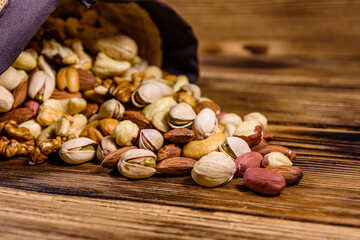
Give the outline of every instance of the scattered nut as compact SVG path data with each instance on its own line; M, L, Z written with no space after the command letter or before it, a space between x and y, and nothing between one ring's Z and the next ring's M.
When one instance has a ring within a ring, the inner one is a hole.
M195 136L194 132L192 130L185 128L175 128L164 134L164 138L169 141L180 144L187 143L193 140Z
M262 166L265 167L271 167L287 165L292 165L292 163L288 157L287 157L283 154L279 152L272 152L270 153L265 155L262 162Z
M234 133L234 135L243 139L247 142L250 147L252 147L259 144L261 140L262 136L262 129L260 125L257 121L249 120L250 121L245 121L239 124L236 129Z
M272 195L279 194L286 186L286 182L284 177L280 174L274 171L268 169L260 168L251 168L247 170L246 170L243 177L245 185L251 190L258 193L266 195Z
M303 172L300 168L295 166L291 166L287 165L288 166L284 166L268 167L267 169L274 171L280 174L285 178L287 185L294 185L298 183L301 180L303 176Z
M246 152L248 153L244 153L237 157L235 162L236 166L236 170L235 175L236 176L242 177L246 170L250 168L258 167L258 169L261 165L261 164L263 157L262 155L256 152Z
M283 154L288 157L291 161L295 159L296 159L296 153L293 151L285 147L278 145L260 145L259 143L259 145L252 147L251 151L258 152L263 155L266 155L272 152L278 152Z
M168 158L161 161L156 167L156 171L163 174L172 175L189 175L194 166L197 161L193 159L189 158L181 157L171 157L173 158Z

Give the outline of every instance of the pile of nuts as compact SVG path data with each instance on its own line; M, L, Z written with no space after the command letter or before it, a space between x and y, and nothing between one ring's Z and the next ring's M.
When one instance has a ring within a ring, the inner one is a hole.
M301 169L292 165L292 160L296 158L296 154L288 148L276 145L269 145L265 139L273 137L267 129L267 118L258 112L248 113L243 119L238 114L221 112L220 106L210 99L201 96L201 90L197 85L189 83L187 76L174 76L162 71L159 67L150 65L138 56L138 47L134 40L117 32L107 23L108 34L94 35L90 38L83 34L85 27L97 27L102 18L90 11L82 19L70 18L49 18L50 24L45 24L41 31L43 35L34 39L28 46L32 47L24 50L10 68L0 76L0 155L7 158L19 155L29 155L29 165L41 164L53 154L58 154L62 160L70 164L81 164L97 158L101 161L101 166L110 169L118 169L123 176L134 179L149 178L155 174L174 175L191 175L195 182L206 187L217 187L228 183L234 176L243 177L246 186L257 193L271 195L280 193L286 185L298 183L303 175Z

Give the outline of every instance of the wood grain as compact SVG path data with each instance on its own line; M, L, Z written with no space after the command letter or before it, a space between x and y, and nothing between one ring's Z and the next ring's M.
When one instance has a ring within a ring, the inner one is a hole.
M219 51L229 54L247 55L250 53L244 50L243 45L264 45L268 47L268 54L273 55L331 56L343 57L348 56L358 57L360 53L360 47L358 43L360 38L360 3L356 1L326 0L312 1L308 0L298 1L281 0L259 1L243 0L239 1L227 0L164 0L169 4L186 20L193 26L195 32L200 40L201 50L214 51Z
M242 116L252 111L262 112L268 117L270 130L276 135L269 143L282 145L296 151L298 157L293 164L302 168L305 174L299 185L287 187L278 197L266 197L255 194L245 187L241 178L237 178L221 188L204 188L195 184L191 177L163 177L159 175L143 180L130 180L123 177L116 171L111 172L100 167L97 160L81 165L70 166L55 156L39 166L26 166L26 157L0 161L0 230L1 238L10 239L172 239L236 239L240 237L250 239L358 239L360 232L360 124L359 120L360 108L359 62L355 60L297 58L289 57L247 57L201 54L201 77L199 81L203 95L209 97L218 102L224 111L235 112Z

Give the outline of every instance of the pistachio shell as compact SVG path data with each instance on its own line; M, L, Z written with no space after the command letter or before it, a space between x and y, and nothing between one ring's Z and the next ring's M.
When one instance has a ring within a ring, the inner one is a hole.
M114 98L109 100L108 100L101 105L99 110L99 114L97 115L97 119L110 118L114 118L120 120L122 117L125 110L124 106L119 101Z
M126 177L136 179L148 178L155 174L156 170L155 168L150 167L139 164L133 163L129 163L129 161L139 159L146 158L146 157L154 159L156 162L156 155L152 152L148 150L142 149L131 149L122 154L118 163L118 169L120 173Z
M251 152L251 150L247 143L242 139L238 137L227 137L226 141L223 142L219 147L220 151L224 153L229 157L230 157L234 160L240 155L244 153Z
M213 134L217 131L218 121L214 112L214 111L208 108L204 108L206 109L201 110L199 114L196 117L193 124L192 128L195 134L195 138L199 140L207 138Z
M143 107L162 98L163 96L163 92L161 88L155 83L150 83L142 85L137 89L137 90L133 92L132 97L131 95L132 103L137 107Z
M169 112L168 123L170 127L175 128L180 128L190 126L195 118L196 118L196 114L193 109L189 104L182 102L171 107Z
M41 99L38 99L42 101L49 99L52 93L55 88L56 82L55 84L55 79L50 76L45 72L40 70L41 71L36 71L32 76L30 80L28 90L28 94L30 98L34 99L42 88L43 88L43 95Z
M144 72L145 72L145 78L162 78L163 76L162 70L157 66L153 65L151 65L146 68Z
M76 148L80 148L91 145L96 145L96 142L90 139L85 137L80 137L82 138L77 138L69 140L63 143L60 148L59 153L60 156L62 160L70 164L79 164L92 160L95 156L95 150L76 150L78 149ZM73 149L77 149L75 150L71 150Z
M197 100L199 100L201 97L201 91L200 87L195 84L186 84L181 87L181 90L184 91L193 97Z
M97 156L100 161L103 161L107 155L116 150L119 148L112 136L105 136L98 145L97 150Z
M200 185L207 187L215 187L223 185L229 182L233 177L234 173L236 169L235 163L232 159L221 153L216 152L202 157L201 159L197 161L192 170L191 175L194 181Z
M139 143L139 147L142 149L146 149L151 151L156 152L163 146L164 140L164 139L161 133L158 131L154 129L144 129L140 131Z

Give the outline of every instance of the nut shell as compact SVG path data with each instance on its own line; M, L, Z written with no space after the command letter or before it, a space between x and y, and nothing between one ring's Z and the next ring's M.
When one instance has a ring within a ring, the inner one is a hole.
M141 149L145 149L149 150L153 152L157 152L163 145L164 141L164 139L162 135L158 130L154 129L144 129L140 131L139 142L139 146Z
M251 150L247 143L242 139L238 137L227 137L226 141L222 143L219 147L220 151L224 153L235 160L236 158L242 154L249 152L251 152Z
M198 113L198 114L194 120L192 127L192 131L193 130L195 134L195 138L199 140L208 138L210 136L216 132L217 130L218 125L218 121L215 114L211 109L207 108L206 108L202 110Z
M84 147L85 146L92 145L96 145L96 142L88 138L82 137L81 138L77 138L69 140L63 143L60 148L59 153L60 156L62 160L70 164L79 164L92 160L95 156L95 150L80 150L72 151L71 149Z
M156 160L156 155L152 152L148 150L142 149L134 149L127 151L121 155L120 159L117 166L119 171L123 176L134 179L141 179L150 177L155 174L156 170L155 168L140 165L140 164L133 163L129 163L129 161L134 160L139 158L143 158L147 157L152 158Z
M247 142L250 147L252 147L259 144L261 140L262 136L262 128L258 121L248 120L250 121L245 121L239 124L236 129L233 135L239 137L243 139Z

